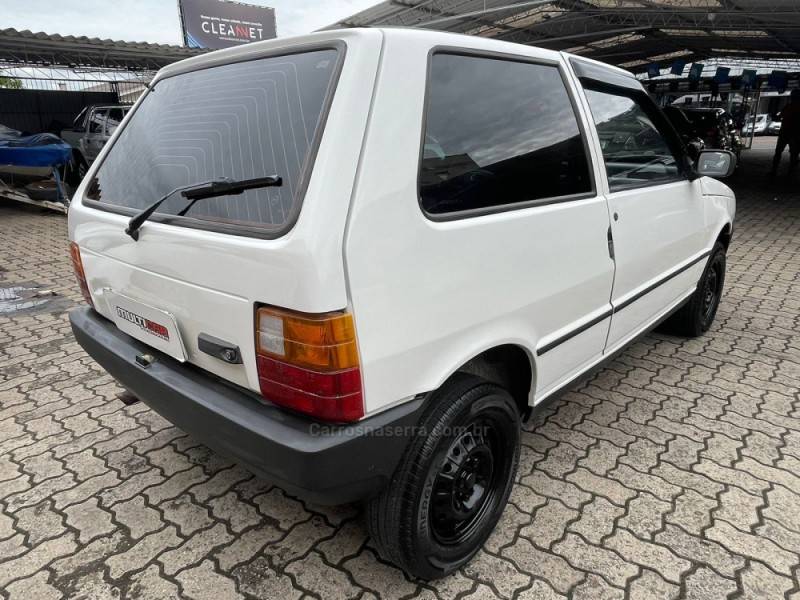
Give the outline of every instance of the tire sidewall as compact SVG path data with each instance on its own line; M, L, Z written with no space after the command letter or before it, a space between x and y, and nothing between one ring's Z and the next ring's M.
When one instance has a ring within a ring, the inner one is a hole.
M724 248L719 244L717 244L707 264L702 277L698 286L694 314L696 330L701 334L709 330L715 319L721 301L724 288L726 272L726 253ZM711 271L716 265L720 265L719 280L718 286L719 290L716 300L716 304L710 319L706 321L703 309L703 298L705 287L705 283Z
M468 561L480 548L492 532L504 509L514 483L519 457L520 435L520 419L518 410L512 398L502 390L491 390L488 394L465 406L445 423L440 423L442 430L451 430L449 435L441 435L436 442L435 451L425 462L425 479L418 495L412 505L414 509L412 535L416 549L432 569L441 573L448 572ZM508 459L503 467L508 475L502 491L498 494L496 504L485 517L479 528L458 546L442 545L436 540L430 519L430 510L434 486L438 473L438 466L443 460L454 437L453 430L485 411L491 411L497 418L506 420L510 435L502 439Z

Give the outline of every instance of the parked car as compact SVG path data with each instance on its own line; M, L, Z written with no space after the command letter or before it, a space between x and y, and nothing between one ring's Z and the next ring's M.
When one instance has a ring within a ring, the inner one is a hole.
M748 136L751 135L762 135L766 134L770 123L769 115L765 114L758 114L748 119L742 130L742 135Z
M767 131L769 135L779 135L780 133L782 122L776 119L771 121L768 126Z
M706 145L704 140L698 136L692 124L681 109L673 105L669 105L664 107L663 111L673 126L680 137L690 157L694 160L698 158L700 152L705 149Z
M84 108L74 120L72 127L61 131L61 138L74 148L74 154L73 158L76 165L79 177L83 178L89 166L96 158L130 109L130 105L117 104L119 105L90 105Z
M719 149L733 152L738 158L742 148L742 142L732 117L727 111L721 108L680 108L671 106L664 110L683 138L691 140L696 139L702 140L704 149ZM685 116L685 120L679 119L678 114Z
M367 501L367 525L380 554L419 578L439 578L466 563L487 539L508 501L520 455L520 424L544 401L660 323L681 336L700 336L711 327L722 294L736 201L730 189L713 178L728 175L736 158L726 151L704 152L692 163L665 117L635 78L626 71L567 54L483 38L407 29L348 29L257 43L203 55L164 68L113 142L102 150L71 204L69 219L72 259L87 306L70 313L77 342L135 396L190 434L287 490L321 504Z

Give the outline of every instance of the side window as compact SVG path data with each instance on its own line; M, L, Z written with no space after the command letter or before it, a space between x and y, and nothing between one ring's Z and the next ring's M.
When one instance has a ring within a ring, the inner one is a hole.
M99 109L91 112L89 120L89 133L104 133L108 111L107 113L107 109Z
M635 95L586 89L586 93L600 141L611 191L637 186L658 184L682 178L678 161L666 140Z
M437 53L432 56L427 91L426 119L420 171L420 196L423 209L430 214L451 213L591 193L593 188L585 147L572 105L558 68L554 66L455 54Z
M124 114L122 108L113 108L109 110L106 124L106 128L105 133L110 136L114 133L121 122L123 118Z

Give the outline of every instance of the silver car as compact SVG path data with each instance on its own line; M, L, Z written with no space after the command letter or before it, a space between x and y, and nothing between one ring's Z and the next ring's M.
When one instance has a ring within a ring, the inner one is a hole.
M60 137L75 149L75 157L79 174L82 178L89 166L97 156L130 109L130 105L90 105L83 109L73 122L73 127L62 131Z

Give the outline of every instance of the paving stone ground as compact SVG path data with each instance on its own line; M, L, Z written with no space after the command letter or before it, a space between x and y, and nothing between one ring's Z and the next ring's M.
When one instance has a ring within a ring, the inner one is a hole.
M800 599L800 274L800 180L772 182L765 177L767 152L755 153L733 182L739 193L739 216L729 258L728 288L714 328L701 339L689 341L652 333L595 376L547 405L525 426L519 481L497 530L477 557L459 573L434 583L415 582L379 559L363 528L359 507L320 508L292 497L225 460L139 403L128 406L120 400L121 389L75 344L65 312L80 301L67 255L65 218L0 202L0 286L35 284L58 294L47 304L0 317L0 595L4 600L75 598L281 598L464 598L575 599L712 598Z

